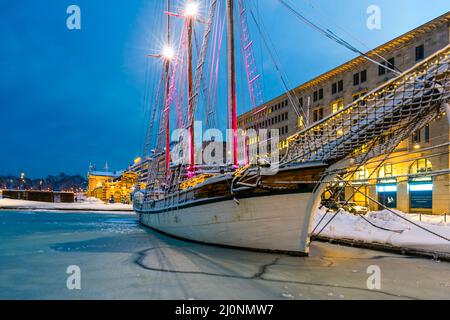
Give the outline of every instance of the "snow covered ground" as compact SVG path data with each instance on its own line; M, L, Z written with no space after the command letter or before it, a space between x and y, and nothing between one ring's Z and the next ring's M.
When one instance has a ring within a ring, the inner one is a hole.
M322 232L320 235L328 238L356 240L365 242L391 245L396 247L429 250L450 253L450 242L426 231L397 216L388 210L371 212L364 216L368 220L375 225L386 229L398 231L393 232L380 229L373 226L360 217L344 211L339 213ZM445 222L445 216L435 216L411 214L406 214L397 210L392 210L399 215L427 229L450 240L450 214ZM319 227L316 229L315 234L333 217L333 212L326 213L326 208L317 209L314 221L313 228L323 219Z
M0 209L6 210L7 209L13 209L17 210L21 209L32 210L49 210L72 211L102 211L125 212L130 214L133 209L131 205L127 205L118 203L114 204L105 203L98 199L94 198L89 198L84 201L76 203L56 203L38 202L22 200L6 199L0 199Z

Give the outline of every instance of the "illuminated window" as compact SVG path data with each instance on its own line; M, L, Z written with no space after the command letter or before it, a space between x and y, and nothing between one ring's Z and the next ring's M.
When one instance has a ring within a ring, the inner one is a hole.
M361 167L355 172L354 176L355 180L366 180L368 177L368 173L365 167Z
M280 150L282 150L288 148L289 144L287 140L282 140L284 141L280 141L278 145Z
M341 99L339 100L338 100L332 103L332 113L335 113L343 109L344 107L344 101L345 100Z
M391 163L385 163L379 170L378 177L381 178L387 178L395 176L393 166Z
M304 127L304 123L303 116L299 116L298 119L298 127L300 128Z
M411 165L410 170L410 174L413 174L431 172L432 170L432 165L430 161L428 159L424 158L425 159L420 159L416 161Z

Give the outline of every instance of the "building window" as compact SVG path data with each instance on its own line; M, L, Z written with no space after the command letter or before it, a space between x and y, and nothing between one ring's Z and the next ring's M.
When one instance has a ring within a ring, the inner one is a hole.
M331 106L332 106L332 113L335 113L343 109L344 107L344 101L343 99L339 99L341 100L334 101Z
M303 107L303 99L301 96L299 99L299 106L302 107Z
M385 163L379 170L378 178L388 178L393 177L394 174L393 169L393 165L390 163Z
M420 60L424 59L425 55L424 54L424 46L423 44L419 46L417 46L415 51L416 61L420 61Z
M380 66L379 67L379 72L378 72L380 76L390 72L392 71L386 68L395 69L395 58L391 58L386 62L382 62Z
M343 90L344 85L343 84L343 80L341 80L337 82L332 84L332 94L334 94L338 92L342 92Z
M382 62L380 66L379 64L378 71L379 76L385 75L386 71L385 65L387 64L384 62Z
M298 128L302 128L304 127L304 123L303 116L299 116L298 119L298 124L297 122Z
M425 143L429 143L430 141L430 129L429 125L426 125L424 128L424 141Z
M353 79L353 85L356 86L360 84L360 75L361 74L358 73L354 74Z
M313 96L313 101L315 102L319 100L323 99L323 95L324 95L323 89L318 89L320 90L314 91Z
M367 70L364 70L360 72L353 75L353 85L356 86L367 81Z
M420 130L418 130L414 132L412 138L412 142L415 143L420 143L421 141L421 134Z
M414 162L410 169L410 174L413 174L431 172L432 170L432 165L430 161L428 159L424 158L422 159L420 159Z
M317 122L323 119L323 108L318 108L313 111L313 121L316 122Z
M387 64L390 69L395 69L395 58L391 58L388 60L388 64ZM392 72L388 69L387 72L388 73Z
M367 179L368 175L368 173L364 166L362 166L356 171L354 176L355 178L355 180L359 180L359 182L360 182Z
M367 81L367 70L363 70L362 72L361 70L360 78L360 82L363 83Z

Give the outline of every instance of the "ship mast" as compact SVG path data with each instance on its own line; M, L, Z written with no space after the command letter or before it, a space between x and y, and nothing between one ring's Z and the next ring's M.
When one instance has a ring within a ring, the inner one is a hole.
M234 18L234 0L227 0L227 61L228 75L227 79L228 83L228 127L232 129L233 136L232 139L232 147L231 154L233 158L233 164L236 168L238 166L237 139L237 111L236 88L236 77L235 54L235 41Z
M193 92L193 46L192 42L193 32L193 27L195 15L197 14L195 6L198 4L192 2L187 5L192 7L186 14L187 19L188 37L188 58L187 56L188 64L188 110L189 144L189 168L188 172L191 177L195 174L195 148L194 125L194 119Z
M165 59L165 97L166 101L165 120L166 133L165 142L165 149L166 153L165 162L165 175L167 179L170 174L171 151L170 148L170 107L167 102L169 100L170 88L170 59ZM171 15L167 14L167 39L166 48L170 48L170 16ZM170 0L167 0L167 12L170 12Z

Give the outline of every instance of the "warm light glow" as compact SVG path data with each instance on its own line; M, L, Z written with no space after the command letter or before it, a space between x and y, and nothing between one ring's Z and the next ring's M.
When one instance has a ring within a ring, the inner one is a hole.
M196 2L190 2L186 5L185 14L186 16L190 17L194 17L198 15L199 11L199 4Z
M420 149L422 147L418 144L415 144L413 148L416 150Z
M172 61L175 56L175 52L174 49L169 46L167 46L163 48L162 55L163 58L170 61L171 59Z

